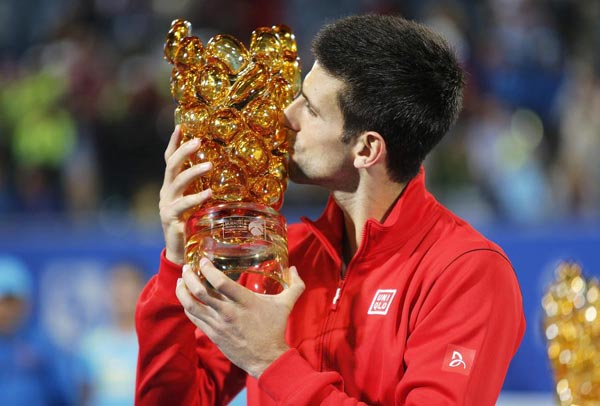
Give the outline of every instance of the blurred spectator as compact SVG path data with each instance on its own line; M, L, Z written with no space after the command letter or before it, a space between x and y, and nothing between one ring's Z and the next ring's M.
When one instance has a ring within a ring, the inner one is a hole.
M75 130L72 116L60 103L65 91L63 79L43 67L34 71L24 67L0 95L0 107L4 124L11 135L6 142L11 155L14 173L15 193L22 211L29 212L58 212L62 206L62 200L59 175L66 158L70 153L75 139Z
M83 338L80 352L86 371L86 387L83 404L91 406L110 406L133 405L138 347L134 321L135 304L145 282L143 271L136 264L124 262L116 265L110 270L110 279L108 289L110 297L110 309L111 319L109 324L96 328Z
M567 212L586 217L592 217L597 214L600 207L600 162L598 158L600 147L600 74L592 69L590 64L579 61L575 61L571 66L570 80L565 85L560 102L560 131L559 148L557 159L553 167L553 176L555 183L555 189L562 191L556 197L564 206Z
M76 404L78 392L74 376L69 374L74 371L72 360L49 341L44 332L29 322L32 290L32 279L23 263L15 258L3 256L0 260L0 405L15 406L36 406L53 405L60 406Z
M539 150L544 131L541 120L536 114L529 110L518 110L512 111L494 98L488 97L481 100L479 113L472 118L466 131L467 139L467 159L470 170L481 191L500 219L526 224L545 220L552 209L548 185L540 163Z

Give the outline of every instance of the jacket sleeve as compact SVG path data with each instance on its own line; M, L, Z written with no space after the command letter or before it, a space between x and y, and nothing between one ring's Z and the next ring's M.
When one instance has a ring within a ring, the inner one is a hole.
M520 289L514 272L508 260L499 252L489 249L480 249L464 253L447 266L432 286L420 307L408 340L404 359L406 366L405 374L397 388L397 398L400 404L414 406L426 404L447 405L483 406L494 405L500 392L509 364L521 341L525 331L525 326Z
M490 250L478 250L464 254L452 262L430 287L430 291L420 296L421 300L415 306L411 319L412 329L406 344L404 373L399 380L395 392L395 405L412 406L436 405L469 406L485 406L494 405L500 391L509 364L522 338L525 329L520 290L513 270L507 259L497 252ZM308 404L333 405L365 405L344 393L343 379L336 371L318 372L294 349L290 349L270 366L259 378L259 387L279 404L286 405Z
M181 274L181 267L167 260L163 250L159 271L148 283L142 292L137 304L136 313L136 324L139 346L135 399L138 406L171 404L176 405L225 405L243 388L246 376L245 372L233 365L211 341L188 320L175 294L176 283Z

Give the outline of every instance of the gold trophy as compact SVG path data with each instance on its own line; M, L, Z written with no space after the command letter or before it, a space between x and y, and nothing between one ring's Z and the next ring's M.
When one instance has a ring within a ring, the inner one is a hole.
M556 269L556 278L543 298L542 303L545 313L544 328L547 341L547 353L554 372L557 404L563 406L600 406L600 286L597 279L585 280L579 265L572 263L563 263Z
M295 38L290 28L284 25L257 28L252 34L249 49L234 37L227 35L216 35L204 45L199 38L191 35L191 23L180 19L173 21L164 46L164 58L174 66L171 76L171 92L178 105L175 110L175 123L181 125L182 143L194 138L200 139L200 149L186 164L186 168L208 160L213 163L210 173L196 180L185 193L192 194L211 187L213 195L209 201L187 214L185 237L186 262L198 273L200 258L207 257L219 269L251 290L261 293L274 294L280 292L285 285L284 272L288 265L286 221L278 212L282 205L287 182L288 137L281 120L284 109L300 91L301 81L300 66Z

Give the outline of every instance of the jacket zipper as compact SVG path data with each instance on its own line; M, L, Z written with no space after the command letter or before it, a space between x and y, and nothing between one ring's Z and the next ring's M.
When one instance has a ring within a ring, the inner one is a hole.
M323 371L331 365L330 357L327 356L325 351L326 343L331 335L329 331L335 320L336 312L346 278L341 278L343 266L340 269L340 277L334 296L330 305L330 308L325 321L320 340L319 351L321 355L321 365L320 370Z
M351 266L356 258L364 251L366 244L366 237L368 234L369 225L366 223L362 233L362 241L358 250L346 268L345 276L342 277L344 269L343 261L329 242L313 224L307 221L306 223L318 239L323 243L324 247L335 261L341 263L339 275L340 275L337 287L328 312L321 334L318 350L321 355L321 361L320 370L324 371L326 367L330 368L332 364L331 358L327 356L325 351L326 343L330 341L331 335L329 332L330 326L333 325L345 283L350 273Z
M337 312L338 305L341 295L346 280L347 274L346 277L342 278L338 281L338 286L335 293L334 297L330 306L330 310L325 325L324 333L322 338L321 355L321 370L332 369L332 358L328 354L330 353L324 350L330 346L331 333L329 331L335 323Z
M326 349L330 347L331 339L331 334L329 331L334 324L337 316L337 311L346 282L351 272L352 265L365 249L369 226L365 223L365 228L363 229L362 242L358 250L346 268L344 273L344 268L343 261L340 270L340 277L336 291L332 301L323 332L321 347L321 370L329 369L333 369L333 362Z
M333 261L339 266L340 272L340 278L338 282L337 288L331 303L330 304L330 308L322 327L318 341L317 348L317 354L320 354L320 363L319 370L323 372L325 364L324 356L325 341L328 335L327 331L332 321L332 311L336 309L342 290L344 278L341 278L343 267L343 262L337 252L327 239L323 236L321 232L310 220L302 218L302 220L309 228L318 240L322 243L325 250Z
M337 310L338 304L344 284L345 280L345 278L343 278L339 280L337 288L330 307L330 310L335 311Z

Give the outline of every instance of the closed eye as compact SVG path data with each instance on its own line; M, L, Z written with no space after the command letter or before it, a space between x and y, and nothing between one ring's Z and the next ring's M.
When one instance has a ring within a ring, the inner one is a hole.
M317 114L312 108L310 105L310 103L306 102L305 101L305 106L307 110L308 110L311 115L316 117L317 115Z
M304 92L302 89L301 94L305 101L304 107L308 110L311 115L316 117L318 115L317 112L312 106L309 99Z

